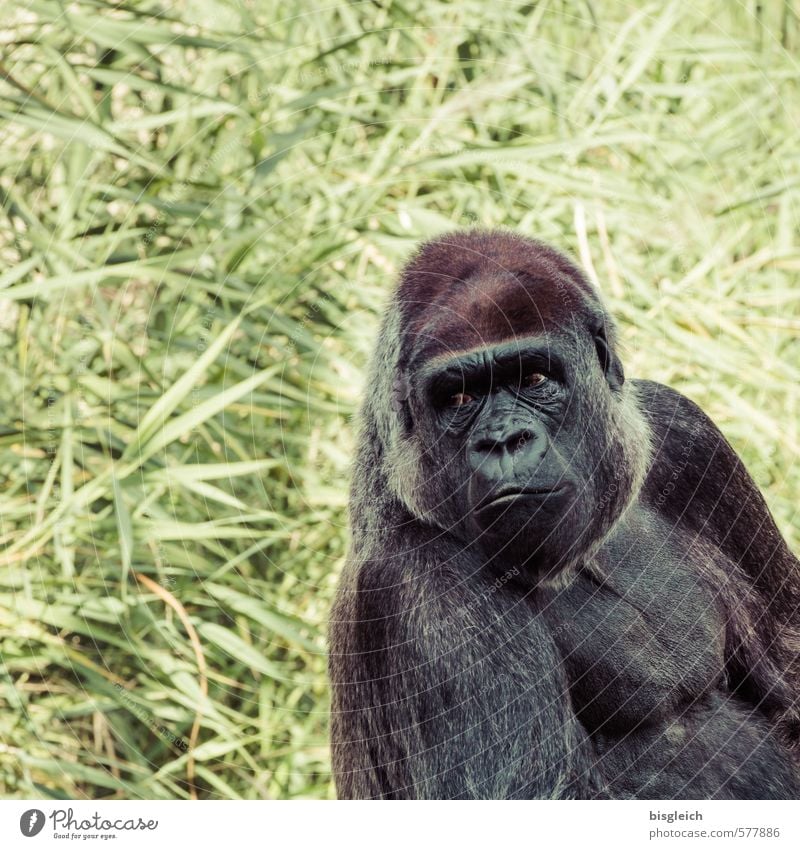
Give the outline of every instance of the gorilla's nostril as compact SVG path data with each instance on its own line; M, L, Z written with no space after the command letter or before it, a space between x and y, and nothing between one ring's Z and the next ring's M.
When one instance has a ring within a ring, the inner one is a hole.
M533 431L527 428L508 434L494 434L490 436L478 439L472 446L472 450L478 454L490 455L494 454L515 453L523 448L535 438Z

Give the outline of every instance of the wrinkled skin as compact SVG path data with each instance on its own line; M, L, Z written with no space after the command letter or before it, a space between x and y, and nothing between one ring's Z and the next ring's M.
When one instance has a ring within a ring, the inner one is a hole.
M506 233L476 231L448 235L425 245L407 265L388 310L373 359L351 495L353 542L331 619L332 747L337 790L342 798L798 798L800 566L785 544L749 474L712 422L688 399L656 383L626 380L612 323L593 289L573 263L546 245Z

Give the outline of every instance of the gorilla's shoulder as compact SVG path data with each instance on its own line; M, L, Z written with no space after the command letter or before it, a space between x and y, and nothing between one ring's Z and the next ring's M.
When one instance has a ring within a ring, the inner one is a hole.
M642 500L674 523L692 530L699 536L717 546L755 579L756 584L767 581L774 571L789 570L796 574L797 562L787 547L759 490L739 456L718 428L699 406L676 390L652 381L634 380L633 384L639 405L650 425L652 433L653 455L642 493Z
M648 380L631 380L636 399L651 428L653 449L652 460L644 488L644 496L665 512L669 512L671 502L685 514L690 503L697 510L708 500L708 506L747 495L761 497L738 455L712 420L697 404L673 388Z
M699 429L709 428L718 435L722 436L715 424L698 405L686 396L671 387L651 380L634 379L629 381L633 386L639 405L646 416L655 436L697 431Z

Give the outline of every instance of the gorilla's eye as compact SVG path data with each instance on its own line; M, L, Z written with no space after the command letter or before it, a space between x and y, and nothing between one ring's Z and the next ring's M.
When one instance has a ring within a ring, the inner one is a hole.
M529 388L539 386L545 382L547 378L544 374L537 372L533 372L524 376L521 382L521 386Z
M474 396L461 392L451 395L447 400L447 406L452 407L459 407L470 403L474 400Z

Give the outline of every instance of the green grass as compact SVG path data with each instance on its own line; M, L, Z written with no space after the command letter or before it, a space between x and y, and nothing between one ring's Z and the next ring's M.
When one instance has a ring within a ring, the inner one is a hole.
M542 0L538 3L418 0L325 4L196 0L176 3L33 0L4 8L0 44L0 431L0 796L146 797L330 797L324 633L327 610L346 548L346 480L362 371L385 296L403 259L419 239L459 226L509 226L572 251L595 278L620 322L628 374L664 381L687 393L712 415L744 457L795 550L800 543L800 284L800 82L798 14L790 2L621 3L608 0Z

